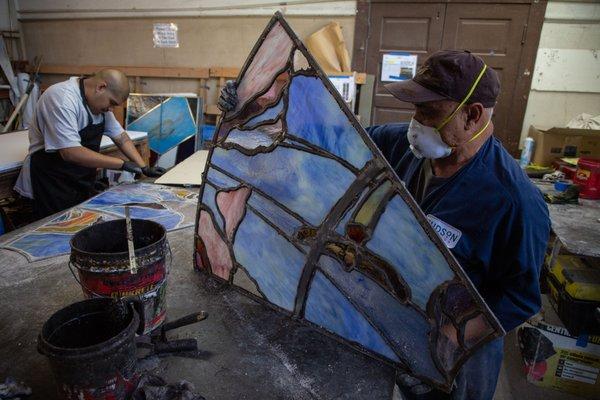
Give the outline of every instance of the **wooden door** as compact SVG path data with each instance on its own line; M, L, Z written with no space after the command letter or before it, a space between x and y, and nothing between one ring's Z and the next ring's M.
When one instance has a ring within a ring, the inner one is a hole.
M372 124L379 124L410 120L414 108L412 104L401 102L393 97L383 86L387 82L381 82L381 68L382 58L385 53L396 52L406 52L418 55L418 65L434 52L441 48L444 20L445 4L430 4L414 3L392 4L373 3L371 7L371 27L367 47L367 73L376 76L372 112Z
M519 68L530 4L448 4L446 10L442 49L466 49L482 58L486 64L497 71L500 79L501 89L497 104L494 109L493 123L495 136L501 140L507 149L517 149L521 130L511 133L507 128L509 118L514 118L513 99L518 78Z
M498 71L501 81L501 92L494 114L495 133L509 151L516 154L529 91L536 53L546 4L545 0L515 0L507 1L465 0L461 3L455 3L448 0L417 2L405 0L367 2L359 0L354 43L353 68L375 75L376 79L372 104L371 125L410 120L413 110L412 105L398 101L386 92L380 79L382 58L385 53L400 51L418 55L418 66L433 52L442 49L463 49L471 51L484 59L487 64Z

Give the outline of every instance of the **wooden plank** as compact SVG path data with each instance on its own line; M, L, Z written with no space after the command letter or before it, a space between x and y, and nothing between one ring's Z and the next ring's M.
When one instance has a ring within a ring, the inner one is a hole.
M224 67L210 67L210 76L214 78L226 78L233 79L237 78L239 74L240 68ZM355 78L356 84L362 84L366 83L366 73L361 72L347 71L349 72L330 73L328 74L334 76L349 75L356 74Z
M234 67L211 67L209 72L210 76L210 77L234 79L238 77L240 70L240 68Z
M173 67L121 66L109 66L87 65L81 66L77 65L43 64L40 68L40 73L49 74L72 75L89 75L105 68L112 68L120 70L128 76L169 78L190 79L204 79L209 78L209 68L181 67Z
M220 110L216 104L209 104L211 105L207 105L205 113L209 115L221 115L222 111Z

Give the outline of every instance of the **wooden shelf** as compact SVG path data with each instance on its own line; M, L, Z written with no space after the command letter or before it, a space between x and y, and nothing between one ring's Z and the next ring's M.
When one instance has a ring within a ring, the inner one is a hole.
M126 75L130 77L150 77L188 79L206 79L210 77L209 68L181 67L155 67L145 66L141 67L131 66L103 66L91 65L85 66L50 64L45 64L40 67L40 73L49 74L78 75L87 75L92 74L104 68L112 68L120 70Z

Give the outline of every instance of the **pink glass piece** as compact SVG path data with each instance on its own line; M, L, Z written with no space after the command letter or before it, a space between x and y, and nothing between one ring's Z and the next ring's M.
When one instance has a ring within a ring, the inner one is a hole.
M246 202L252 191L246 187L241 187L237 189L228 191L222 191L217 194L217 205L224 218L226 235L229 241L233 243L233 237L237 228L243 217L245 210Z
M446 317L442 317L442 323L437 341L437 353L443 368L446 371L450 371L455 365L457 360L462 354L462 352L459 347L458 340L458 332L452 323Z
M208 212L201 210L198 225L198 234L204 246L204 249L199 249L205 251L209 262L212 273L226 280L228 280L233 265L228 246L215 229L213 222Z
M485 337L492 333L493 329L483 315L481 313L475 317L467 321L465 325L464 332L464 343L467 348L471 348L480 342Z
M266 37L243 76L237 88L238 102L235 110L236 112L243 108L252 96L265 90L270 86L274 79L285 67L289 60L293 46L293 42L280 23L278 21L269 32Z

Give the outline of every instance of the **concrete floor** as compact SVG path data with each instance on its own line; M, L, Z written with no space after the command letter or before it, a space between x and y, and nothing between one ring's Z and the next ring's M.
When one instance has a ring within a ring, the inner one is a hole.
M196 337L201 351L187 358L175 357L162 359L157 371L168 381L188 380L195 384L198 392L210 400L247 399L391 399L395 375L390 367L353 350L311 328L283 316L227 287L217 284L192 270L192 228L186 228L168 234L174 255L167 296L168 320L199 310L206 310L210 315L207 320L172 332L173 337ZM33 388L31 399L56 400L52 377L46 359L36 351L36 340L42 324L53 312L82 298L80 289L67 268L67 256L30 263L17 253L0 249L0 367L0 381L10 375ZM495 396L495 400L519 400L524 399L567 400L580 398L548 389L540 388L526 382L515 336L512 332L505 340L505 358ZM17 232L0 237L0 243L14 236Z

